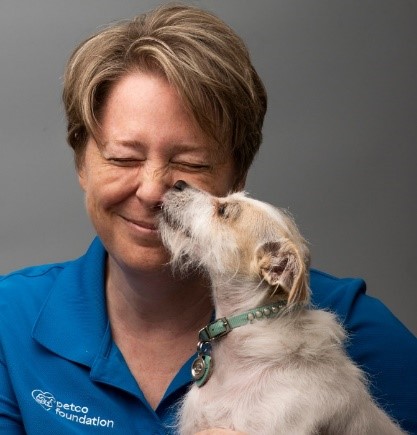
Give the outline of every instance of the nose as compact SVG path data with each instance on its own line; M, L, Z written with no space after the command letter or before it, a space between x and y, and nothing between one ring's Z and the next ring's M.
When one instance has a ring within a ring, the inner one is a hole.
M177 180L173 186L173 190L174 189L178 191L182 191L185 190L188 186L188 185L185 181L181 180Z
M170 174L165 167L148 164L140 173L140 178L136 190L136 196L144 205L150 209L154 209L156 210L161 208L163 196L172 185L172 182Z

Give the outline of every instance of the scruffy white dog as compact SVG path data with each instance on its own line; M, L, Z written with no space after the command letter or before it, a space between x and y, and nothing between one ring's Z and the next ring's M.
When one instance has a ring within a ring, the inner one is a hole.
M308 280L309 252L305 242L291 218L283 211L239 193L235 193L223 198L214 197L179 180L165 195L161 214L160 229L164 243L171 252L173 264L183 270L192 267L202 267L210 276L217 319L200 331L199 355L193 365L194 384L183 401L179 419L179 432L184 435L190 435L207 428L217 427L234 429L251 435L306 434L330 434L375 435L404 433L373 401L369 395L363 373L347 356L343 348L345 333L332 313L310 308Z

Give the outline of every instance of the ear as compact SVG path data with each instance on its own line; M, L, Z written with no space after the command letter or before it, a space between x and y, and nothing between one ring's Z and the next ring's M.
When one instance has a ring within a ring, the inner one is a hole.
M290 240L284 238L278 241L267 242L261 245L256 251L255 262L258 274L272 287L281 287L288 295L288 303L306 303L309 298L308 276L307 265L304 256Z

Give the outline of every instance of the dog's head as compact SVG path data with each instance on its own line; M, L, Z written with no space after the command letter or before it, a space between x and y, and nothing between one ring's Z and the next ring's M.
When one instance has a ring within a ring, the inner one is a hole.
M160 231L163 242L171 253L173 265L183 268L198 266L207 271L214 284L236 281L253 283L257 289L265 289L269 295L288 300L289 304L307 302L309 297L308 278L309 254L307 245L290 216L285 212L270 205L248 197L243 192L233 193L225 197L216 197L188 185L184 181L179 181L165 194L160 221Z

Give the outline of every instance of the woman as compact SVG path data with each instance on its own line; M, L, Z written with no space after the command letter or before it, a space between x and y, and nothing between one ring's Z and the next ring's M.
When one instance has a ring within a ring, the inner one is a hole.
M243 188L247 172L261 142L261 131L266 108L266 93L241 40L227 25L209 13L187 6L166 6L130 21L122 22L103 30L80 45L69 60L65 76L64 101L68 123L68 141L74 151L79 182L84 191L87 210L98 235L86 254L76 261L30 268L2 278L0 286L0 429L10 434L81 433L97 430L114 433L175 433L173 428L176 406L190 384L190 367L195 351L197 331L213 316L207 281L203 275L174 276L168 264L169 258L158 236L156 221L164 192L180 179L217 195ZM349 350L352 357L371 374L375 397L408 430L417 430L415 407L416 381L412 379L402 387L394 385L404 373L411 376L412 364L417 362L417 343L413 336L382 306L364 295L363 282L356 280L339 280L312 270L311 279L315 304L337 311L353 335ZM406 354L410 364L402 371L394 363L402 361ZM203 433L232 433L214 428ZM384 344L377 336L384 334Z

